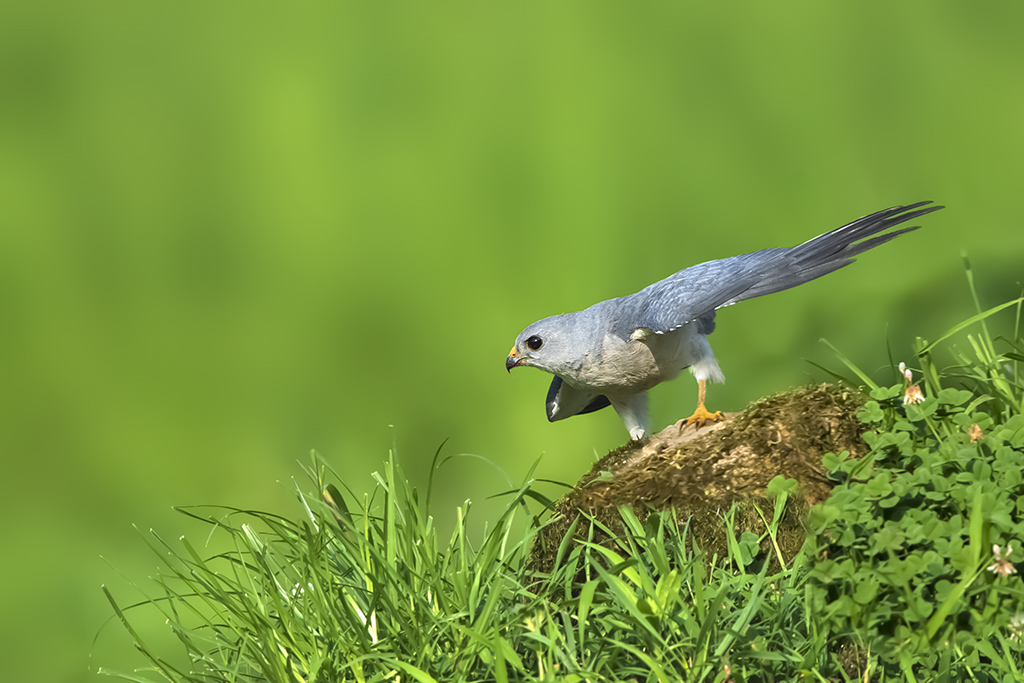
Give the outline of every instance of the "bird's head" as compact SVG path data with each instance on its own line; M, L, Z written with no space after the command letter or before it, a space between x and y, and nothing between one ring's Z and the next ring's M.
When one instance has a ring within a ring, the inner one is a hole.
M574 313L550 317L534 323L520 333L506 360L506 368L509 372L513 368L522 366L533 367L557 375L571 374L572 370L578 367L582 354L579 349L574 349Z

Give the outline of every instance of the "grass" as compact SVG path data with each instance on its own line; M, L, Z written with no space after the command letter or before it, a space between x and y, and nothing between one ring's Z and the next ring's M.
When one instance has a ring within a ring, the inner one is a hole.
M719 681L730 660L739 668L813 667L819 655L806 633L798 573L745 574L741 558L758 539L731 539L732 554L708 560L687 543L687 526L676 524L670 514L652 516L643 527L629 509L621 510L629 533L617 537L616 547L587 543L563 548L563 562L555 575L540 580L524 571L524 559L539 524L513 524L515 516L525 513L526 486L516 492L506 512L474 548L463 533L468 505L458 508L455 534L442 543L433 521L416 502L416 495L392 461L379 477L375 494L363 497L357 512L302 495L305 518L297 522L262 514L221 508L182 510L230 537L235 549L207 560L185 540L179 548L154 537L154 550L173 561L168 573L157 580L160 593L129 609L111 604L159 675L171 681L453 680L620 680L624 678ZM189 672L176 668L140 643L126 612L144 607L159 609L184 646L193 664ZM327 467L315 455L308 473L317 485L324 483ZM328 483L329 500L342 496ZM786 491L777 498L782 511ZM129 680L148 680L134 673Z
M529 476L477 543L466 535L469 502L455 510L454 533L442 538L426 497L409 483L392 456L370 492L341 491L339 479L315 453L307 469L309 485L295 487L301 510L296 519L224 507L186 508L180 512L204 523L230 550L207 557L186 539L170 544L154 533L148 540L167 568L151 582L136 585L144 599L128 606L107 590L111 606L151 666L136 672L102 671L131 681L424 681L679 681L715 683L753 681L1018 681L1024 670L1024 587L1010 562L1024 556L1024 360L1019 299L974 316L935 341L916 344L919 384L902 376L893 386L881 386L850 365L871 393L862 415L872 452L857 460L833 453L824 459L837 484L830 499L811 509L805 549L790 562L753 562L753 552L763 540L751 534L730 536L726 555L710 557L693 542L688 525L669 511L650 515L642 524L630 508L620 510L625 525L610 544L564 539L553 574L538 576L528 571L528 554L548 503ZM164 619L187 655L186 664L148 648L132 624L155 613ZM985 324L990 316L1015 305L1017 325L1012 337L993 338ZM967 351L951 347L953 365L940 371L933 357L954 335L967 333ZM779 479L771 487L776 509L767 536L777 529L792 488ZM903 404L910 386L921 387L923 402Z

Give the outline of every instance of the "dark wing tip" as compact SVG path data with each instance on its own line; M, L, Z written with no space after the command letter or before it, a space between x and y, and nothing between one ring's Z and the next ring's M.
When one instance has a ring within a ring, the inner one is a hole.
M552 422L560 418L554 414L557 406L557 397L562 384L562 380L559 376L554 376L547 392L545 404L546 413L548 420Z
M580 415L596 411L611 405L610 400L603 395L599 395L593 398L584 406L575 412L564 412L560 413L556 412L560 406L559 395L563 385L563 381L560 377L554 376L547 392L545 407L548 420L552 422L570 417L576 415Z
M596 397L581 410L578 414L584 414L596 411L602 409L611 405L610 401L605 395L600 395Z

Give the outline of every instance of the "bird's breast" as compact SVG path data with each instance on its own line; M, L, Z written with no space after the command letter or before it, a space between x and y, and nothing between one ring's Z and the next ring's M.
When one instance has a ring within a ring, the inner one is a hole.
M660 383L674 378L685 368L699 360L701 356L700 348L706 347L706 341L694 324L688 324L676 330L662 334L649 333L635 334L628 340L609 333L603 338L600 354L589 355L581 364L577 376L569 379L574 384L600 392L612 394L624 393L629 394L645 391Z

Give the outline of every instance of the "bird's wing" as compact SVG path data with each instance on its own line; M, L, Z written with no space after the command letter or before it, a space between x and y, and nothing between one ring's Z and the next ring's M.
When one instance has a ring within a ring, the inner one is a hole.
M555 376L552 381L546 397L546 410L549 421L555 421L576 415L588 413L609 406L610 402L605 396L575 388L563 381L561 377Z
M850 264L856 256L918 226L885 232L890 228L944 207L928 205L930 201L911 205L895 207L874 213L794 247L769 249L704 263L682 270L633 295L616 300L620 308L630 311L628 327L646 327L657 333L667 332L699 319L713 328L714 310L748 299L784 290L812 280ZM627 336L632 330L622 330Z

